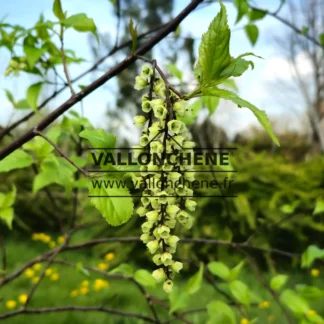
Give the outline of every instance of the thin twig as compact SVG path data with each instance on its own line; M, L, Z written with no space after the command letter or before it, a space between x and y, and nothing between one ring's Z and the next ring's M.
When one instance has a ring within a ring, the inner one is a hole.
M83 169L75 164L71 159L64 154L61 150L54 142L41 132L36 129L34 132L35 134L42 137L43 138L52 145L59 154L71 164L87 177L89 177L89 176L88 172Z
M1 276L3 280L5 278L6 272L6 249L5 240L4 236L0 235L0 242L2 253L2 272L3 272Z

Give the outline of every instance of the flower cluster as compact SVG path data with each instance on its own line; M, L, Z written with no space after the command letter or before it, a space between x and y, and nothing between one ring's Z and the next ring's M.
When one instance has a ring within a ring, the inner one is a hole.
M83 280L80 284L78 288L71 291L70 294L71 297L76 297L80 295L87 295L90 291L90 284L89 280ZM109 287L109 283L107 280L99 279L95 279L92 285L92 289L96 292L98 292L104 289Z
M109 268L109 264L107 264L115 258L115 254L111 252L105 254L103 260L104 258L104 261L97 264L97 268L102 271L107 271Z
M17 299L18 299L18 303L17 301L13 299L9 300L6 301L5 306L8 309L12 309L16 308L17 304L19 303L23 305L25 304L28 298L28 295L26 294L23 294L19 295Z
M49 248L55 248L58 243L60 245L63 244L65 240L63 236L59 236L56 241L51 239L53 238L49 235L44 233L33 233L32 236L32 240L35 241L40 241L46 244L48 244Z
M39 281L39 272L42 268L42 265L39 263L35 263L32 268L27 268L24 272L25 276L28 278L30 278L32 283L35 284ZM49 268L45 270L45 276L50 278L49 279L52 281L57 281L59 278L59 274L56 269Z
M141 239L146 245L153 257L153 261L159 268L152 272L152 276L159 282L164 281L163 288L168 293L172 291L174 275L182 269L183 264L173 259L173 255L176 251L179 238L173 232L175 227L178 222L187 229L191 228L193 220L189 212L194 211L197 203L189 198L193 196L193 191L184 184L184 180L194 181L194 167L188 163L180 163L177 157L180 153L192 153L195 144L189 140L190 136L184 123L176 118L190 113L184 100L180 99L173 91L166 92L167 87L162 78L156 78L151 67L143 66L141 75L136 78L135 89L143 89L150 86L149 94L142 95L142 109L146 116L136 116L134 120L137 127L143 127L147 125L142 131L140 139L140 145L135 147L135 155L147 151L149 156L154 154L159 156L159 164L148 160L146 165L142 165L140 169L141 179L136 179L147 184L141 199L142 205L136 212L147 220L142 224L142 232ZM162 185L155 188L151 184L158 181ZM170 159L165 158L170 153ZM174 182L178 184L175 189Z
M5 71L4 74L5 76L9 76L10 74L14 74L15 76L19 76L21 70L22 71L27 71L28 69L27 59L24 55L23 57L17 57L10 60L9 65Z

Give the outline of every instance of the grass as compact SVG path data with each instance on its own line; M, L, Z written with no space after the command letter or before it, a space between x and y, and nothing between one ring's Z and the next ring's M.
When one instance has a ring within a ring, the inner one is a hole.
M75 305L82 306L103 306L128 312L133 312L152 317L144 297L133 283L123 280L110 280L108 288L97 292L92 289L92 284L95 279L100 278L100 275L91 273L91 277L87 277L74 268L56 264L50 267L61 276L57 281L51 281L49 277L45 277L36 291L30 304L31 308L49 307ZM7 324L21 324L26 322L36 324L63 324L80 323L84 324L141 323L141 320L96 312L65 312L40 315L21 315L3 320ZM279 308L272 300L267 292L259 283L251 272L245 268L240 277L257 296L254 301L270 300L272 304L270 309L262 310L253 307L248 312L248 319L258 318L257 323L285 323ZM44 252L47 247L42 243L16 238L7 241L7 265L9 273L29 260ZM10 311L5 306L5 302L12 299L17 301L19 294L27 294L32 286L31 279L23 275L0 289L0 297L4 297L0 305L0 314ZM188 309L195 309L204 308L210 301L224 299L221 295L214 290L211 285L204 283L200 291L190 297ZM66 252L57 258L75 263L80 262L84 264L95 266L101 261L99 251L93 250ZM83 280L90 280L90 293L72 298L69 293L79 287ZM193 323L207 323L208 319L206 312L200 312L186 316ZM291 273L290 283L305 282L309 284L317 285L313 280L320 280ZM167 302L167 296L162 290L160 286L154 289L148 289L151 294ZM318 301L312 305L322 316L324 312L324 301ZM177 284L181 291L185 291L188 279L183 275ZM155 306L161 319L167 320L171 317L159 306ZM112 268L120 262L118 257L111 264ZM220 283L220 287L227 291L227 284ZM269 280L269 274L264 274L266 279ZM174 318L171 323L179 323ZM269 321L272 315L276 319ZM238 314L238 318L242 316Z

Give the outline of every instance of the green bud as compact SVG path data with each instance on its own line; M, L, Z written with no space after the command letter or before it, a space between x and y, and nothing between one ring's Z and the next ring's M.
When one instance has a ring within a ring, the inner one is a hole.
M159 195L158 202L161 204L166 204L167 202L167 198L168 194L164 191L161 192L157 195Z
M180 208L176 205L168 205L166 209L166 213L172 217L174 217L180 210Z
M169 122L168 123L168 129L172 132L176 134L184 132L183 131L183 129L187 129L186 128L183 122L177 120L173 120Z
M142 90L143 89L147 86L148 86L148 82L147 79L143 78L143 76L137 76L135 79L135 84L134 89L138 90Z
M165 96L166 89L165 86L164 82L161 78L156 81L155 80L154 90L155 94L159 96L164 98Z
M134 119L134 123L136 127L140 128L144 126L147 120L146 119L144 116L136 116L132 119Z
M164 108L164 101L161 99L154 99L150 101L150 104L152 108L153 109L157 107L163 106Z
M181 175L180 173L176 172L170 172L168 175L168 180L170 180L174 182L178 181L180 179Z
M144 147L149 143L149 139L147 135L144 135L140 137L140 146Z
M163 151L163 144L161 142L157 141L153 141L153 143L152 141L150 145L151 147L151 153L162 153Z
M144 103L143 101L141 105L143 112L144 112L148 113L151 109L151 106L149 101L144 101Z
M168 237L166 241L166 244L172 247L176 247L178 242L180 239L180 238L174 235L172 235Z
M189 181L191 182L195 180L195 176L194 178L195 172L185 172L184 174L184 178Z
M161 238L165 239L169 237L170 235L170 228L169 228L166 226L163 225L158 228L158 232Z
M149 222L153 223L157 221L159 217L159 213L155 210L153 211L149 211L151 212L146 213L146 216Z
M145 233L141 235L140 238L141 241L146 244L147 243L151 240L151 236L149 234Z
M189 216L186 212L182 210L183 211L181 211L177 214L177 218L180 223L183 224L188 221L189 217Z
M173 261L171 265L172 270L177 273L179 273L182 268L183 268L183 264L182 263L177 261Z
M175 102L175 103L173 107L174 111L180 116L184 116L186 111L186 107L187 105L185 101L183 100L182 100Z
M148 101L149 101L149 95L148 94L144 94L144 96L143 94L141 100L142 98L141 102L142 100L142 103Z
M183 146L183 148L187 149L191 149L195 147L195 143L191 141L185 141L182 146Z
M196 208L197 203L195 201L188 199L187 199L185 203L185 207L190 211L194 211Z
M163 288L165 292L170 293L172 292L173 287L173 283L172 281L168 279L168 280L165 281L163 285Z
M148 197L141 197L141 201L144 206L148 206L150 203L150 201Z
M154 254L157 250L159 247L159 242L157 240L153 240L153 241L148 242L146 245L149 250L151 254Z
M172 257L171 253L167 252L163 252L165 253L162 253L161 258L162 263L166 266L170 265L172 262Z
M159 202L158 203L158 198L151 198L151 204L154 209L156 209L160 210L161 206Z
M160 282L164 280L165 280L166 276L163 268L159 268L161 269L158 269L154 271L153 271L152 275L154 279L158 282Z
M141 225L141 226L143 233L149 233L152 227L153 227L153 223L149 222L146 222Z
M161 258L161 254L155 254L153 257L153 261L157 266L158 264L158 266L162 264Z
M145 215L147 212L146 208L142 207L139 207L136 211L137 213L140 217L145 216Z
M156 118L163 119L165 118L168 112L166 108L165 107L161 105L162 106L157 106L153 108L154 115Z
M143 78L147 78L146 79L150 77L152 74L153 76L153 70L150 66L146 65L143 65L142 68L142 74Z

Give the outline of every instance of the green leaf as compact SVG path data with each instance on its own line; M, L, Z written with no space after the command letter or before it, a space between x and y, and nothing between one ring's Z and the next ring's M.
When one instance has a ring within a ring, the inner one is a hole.
M88 140L91 144L93 148L100 148L111 149L115 148L116 141L116 137L112 134L107 132L102 129L86 129L79 133L79 136Z
M249 24L244 27L246 33L252 45L255 45L257 41L259 35L259 31L257 26L253 24Z
M286 275L277 275L271 279L270 284L271 289L273 289L275 291L279 291L286 283L288 279L288 276Z
M219 89L215 87L207 87L202 89L202 95L205 96L216 96L225 99L230 100L234 103L238 105L240 108L245 107L251 110L265 130L267 131L269 135L275 143L279 146L280 146L279 142L273 131L270 123L266 114L263 110L260 110L252 104L236 95L236 94L227 90L221 89Z
M213 262L208 263L207 267L210 272L215 275L223 279L224 280L228 280L230 272L230 270L225 264L221 262L217 262L213 261Z
M187 285L186 290L186 292L188 295L195 294L201 287L203 279L204 266L203 263L200 263L200 267L197 273L190 278Z
M294 291L290 289L286 289L281 295L280 297L280 301L295 314L307 314L307 313L310 309L310 308L307 302Z
M12 230L12 223L14 216L14 212L13 208L3 208L5 209L0 209L0 219L4 221L10 230Z
M227 79L223 81L222 84L224 86L228 88L230 88L234 90L234 91L238 91L238 88L234 80L232 79Z
M156 285L156 280L152 277L151 273L146 270L142 269L140 269L135 272L134 277L135 280L142 285L145 286L155 287Z
M168 67L172 75L179 79L181 81L183 77L183 73L173 64L168 64Z
M236 25L244 16L244 15L248 13L249 7L247 0L234 0L234 3L237 8L238 12L238 14L235 23Z
M28 166L32 165L33 161L32 157L21 149L18 149L0 161L0 172L7 172L15 169L28 167Z
M102 216L106 219L109 224L113 226L117 226L122 224L128 221L132 215L133 211L133 201L129 192L128 188L119 188L112 186L114 185L118 186L118 180L111 178L108 179L100 178L89 183L89 196L94 196L91 199L91 203L101 212ZM101 180L110 181L112 188L109 188L109 184L106 189L102 181L101 183L101 188L94 188L93 182L100 183Z
M199 58L195 70L195 76L200 84L213 80L216 80L224 69L230 64L231 59L229 51L230 31L227 21L227 15L225 6L220 1L221 10L211 23L207 32L203 34L201 43L199 49Z
M189 297L186 293L186 292L176 287L174 287L172 292L169 295L170 307L169 314L171 314L181 309L183 309L187 307L189 302Z
M15 106L15 102L14 98L12 94L9 90L5 89L4 89L6 96L10 103L14 106Z
M210 320L207 324L236 324L236 319L234 311L225 303L221 301L213 301L207 304L207 308L208 314L210 316Z
M54 0L53 8L53 12L54 14L60 21L65 19L65 16L62 8L61 1L59 0Z
M128 264L124 263L118 266L110 271L109 273L113 274L115 273L119 273L126 276L132 276L134 272L134 270L132 266Z
M215 112L219 104L219 99L218 97L206 96L204 98L203 96L204 103L208 109L211 116L214 112Z
M324 257L324 249L321 249L316 246L312 245L308 247L306 251L302 254L301 265L302 268L309 268L316 259L323 259Z
M236 300L245 305L249 305L251 300L251 292L247 286L242 282L237 280L230 282L229 287L232 294Z
M32 85L28 88L27 93L27 101L31 108L35 111L37 110L37 103L39 95L42 89L43 84L42 82L38 82L38 83Z
M20 100L13 106L17 109L29 109L31 108L29 104L26 99L21 99L23 100Z
M320 199L319 198L316 202L315 208L313 212L313 215L318 215L316 214L324 213L324 200Z
M136 50L137 44L137 26L134 27L132 17L130 20L129 27L128 25L132 40L132 54L134 54Z
M0 193L0 208L3 209L11 207L14 203L16 198L16 188L13 184L11 191L5 194L4 193Z
M92 33L98 38L96 31L97 29L93 19L87 17L86 14L82 13L81 14L77 14L69 17L63 21L63 24L67 27L71 27L77 31L82 32L90 32Z
M238 276L245 264L245 261L242 261L236 265L232 270L231 268L228 278L228 280L232 281L237 279Z
M320 33L319 39L321 43L321 44L324 48L324 33L322 33L321 35Z
M32 70L37 62L38 62L43 55L46 51L44 48L40 49L33 46L24 45L24 52L26 55L28 64L30 69Z
M317 287L310 286L302 284L298 284L300 285L296 285L296 289L300 296L306 299L311 301L316 300L322 299L324 296L324 290L322 290Z
M54 170L49 170L38 173L34 178L33 185L33 194L37 193L38 191L47 186L54 183L57 183L58 178L57 175L57 169L52 169Z
M84 268L83 264L80 262L79 261L76 265L76 267L77 271L87 277L90 277L90 273L88 269Z
M254 21L262 19L266 16L268 12L266 10L256 9L251 9L248 15L250 20L250 21Z

